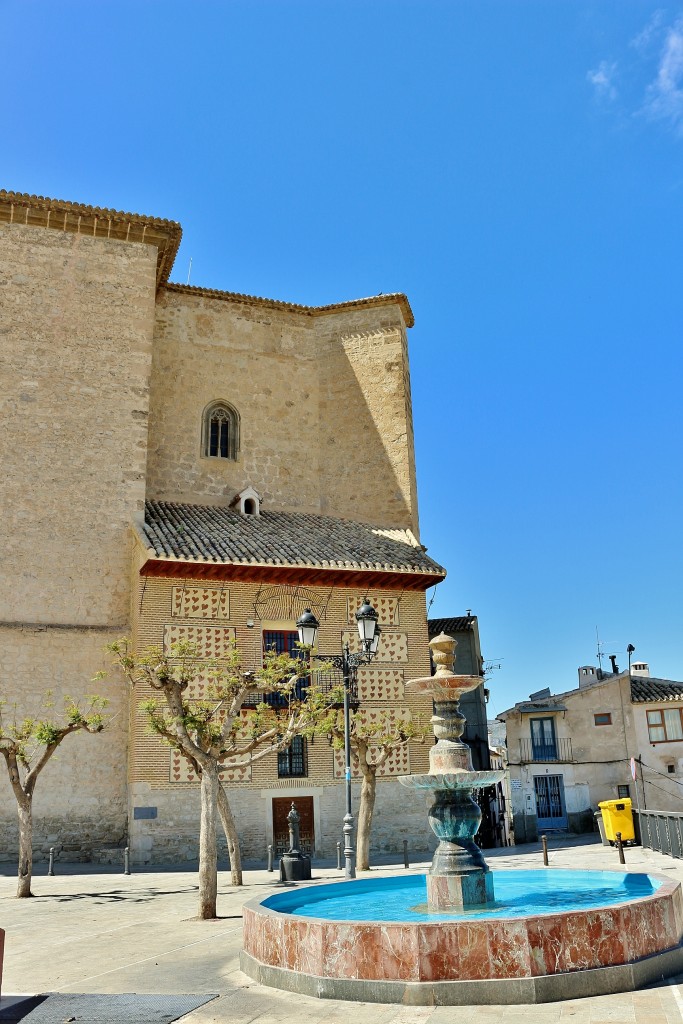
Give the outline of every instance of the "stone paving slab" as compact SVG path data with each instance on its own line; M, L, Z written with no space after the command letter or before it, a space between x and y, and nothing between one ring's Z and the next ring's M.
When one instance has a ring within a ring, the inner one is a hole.
M23 1024L62 1024L74 1021L83 1024L170 1024L211 1000L212 996L176 995L141 995L128 993L115 995L79 994L51 994L38 1006L21 1019Z
M374 1024L453 1024L457 1016L467 1024L667 1024L683 1024L683 976L638 992L530 1006L414 1007L320 1000L258 986L239 970L242 925L241 908L246 900L280 890L276 875L259 868L245 873L245 887L232 890L227 872L220 875L218 911L221 919L211 922L195 921L197 898L196 874L185 871L152 871L126 876L57 864L55 877L37 876L34 883L35 900L14 900L15 880L11 865L0 865L0 926L7 930L3 994L35 993L194 994L207 997L218 992L220 996L180 1018L183 1024ZM549 841L551 867L622 870L616 851L586 837L555 837ZM683 882L683 863L639 847L626 850L627 869L657 873ZM485 853L492 868L541 868L540 845L532 844ZM314 867L314 884L342 878L334 866ZM372 872L378 875L404 874L403 865L394 863ZM410 872L426 869L424 864L411 867Z

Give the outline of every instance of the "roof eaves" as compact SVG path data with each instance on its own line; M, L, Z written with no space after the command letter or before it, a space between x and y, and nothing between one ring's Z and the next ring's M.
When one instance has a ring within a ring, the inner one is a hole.
M157 289L167 282L181 241L182 229L180 224L170 220L23 193L19 193L2 189L0 193L0 222L36 227L43 227L100 239L108 239L154 245L157 249Z
M396 305L400 307L404 321L409 328L414 326L414 315L407 296L403 293L390 293L319 306L312 306L229 291L181 284L176 282L167 282L163 285L167 290L231 302L258 305L266 308L288 310L309 317L318 317L359 308L369 308Z

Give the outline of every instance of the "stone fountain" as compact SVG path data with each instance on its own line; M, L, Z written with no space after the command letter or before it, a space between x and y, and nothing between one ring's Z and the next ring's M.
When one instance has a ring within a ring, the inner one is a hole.
M473 771L470 747L461 740L466 720L459 708L460 696L477 688L484 681L481 676L454 674L456 640L443 633L429 642L437 672L432 676L412 680L405 685L408 691L432 694L434 702L433 728L437 743L429 750L430 773L398 777L398 781L407 788L417 788L433 794L433 802L429 811L429 824L439 841L427 878L428 908L434 912L454 910L494 902L493 879L479 847L473 842L482 817L481 810L471 795L473 791L493 785L503 778L503 770Z
M549 868L495 872L498 900L494 900L492 876L474 839L482 815L471 792L498 782L502 771L473 772L470 750L461 740L465 719L457 706L461 695L481 685L482 677L454 674L454 640L443 634L431 642L437 674L407 683L409 690L433 694L435 743L430 752L430 774L400 777L401 784L433 794L429 822L440 841L428 874L369 878L312 886L295 886L244 905L244 946L240 960L242 970L260 983L315 997L416 1005L528 1004L629 990L683 971L683 894L680 883L654 876L612 871L575 871Z

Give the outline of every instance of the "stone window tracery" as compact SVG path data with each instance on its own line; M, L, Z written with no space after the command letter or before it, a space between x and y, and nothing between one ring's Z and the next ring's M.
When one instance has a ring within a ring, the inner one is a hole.
M236 460L239 449L239 413L227 402L216 402L207 407L204 413L203 422L203 440L202 447L204 455L209 457Z

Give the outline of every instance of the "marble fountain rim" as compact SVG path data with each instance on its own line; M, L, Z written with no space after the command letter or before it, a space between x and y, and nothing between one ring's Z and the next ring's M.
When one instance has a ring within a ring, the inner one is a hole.
M452 772L435 772L410 774L397 777L397 781L406 788L426 789L443 792L457 790L470 791L487 787L495 784L505 776L505 769L493 769L482 771L460 769Z
M683 971L683 895L680 883L651 872L624 872L649 875L661 884L655 893L607 906L516 917L426 922L373 922L352 919L340 921L286 914L263 905L267 897L257 897L244 904L244 948L241 959L243 971L262 984L320 997L380 1002L457 1005L469 1003L531 1003L635 989L657 978ZM343 884L367 884L370 879L347 883L323 883L315 888ZM396 947L410 950L401 961Z

